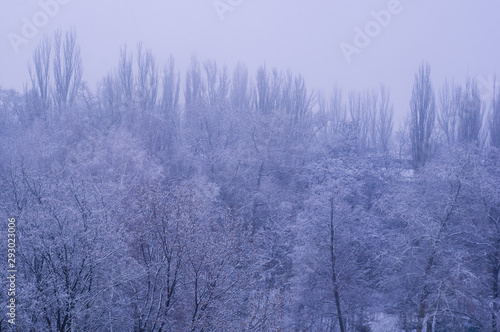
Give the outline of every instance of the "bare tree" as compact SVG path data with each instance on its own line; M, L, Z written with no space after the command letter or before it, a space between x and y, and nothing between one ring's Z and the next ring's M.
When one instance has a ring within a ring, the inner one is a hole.
M476 80L468 79L463 93L459 110L459 119L458 138L459 142L478 142L482 121L483 115L481 101Z
M332 91L328 100L327 109L332 128L336 128L341 124L347 121L346 108L342 100L342 90L338 87L334 87Z
M31 81L32 89L36 94L39 100L39 109L37 113L46 113L50 105L50 66L52 46L51 38L45 37L34 51L33 58L33 63L28 65L28 68Z
M83 72L80 52L80 48L77 43L75 30L70 30L63 35L59 29L54 36L54 57L53 61L54 79L54 99L59 111L64 110L72 106L74 102L80 87Z
M233 72L232 83L231 81L230 97L231 105L233 109L248 109L250 105L249 91L249 87L248 70L244 64L238 63Z
M199 62L196 57L193 56L191 60L191 65L186 75L185 92L184 90L185 98L185 103L186 107L192 106L201 103L205 95L205 84L203 80L202 74Z
M378 139L380 148L383 153L386 154L389 152L393 128L393 115L394 111L392 106L389 101L390 97L390 91L382 85L380 88L380 100L378 110L377 125Z
M307 91L304 79L301 75L297 75L294 80L294 85L292 94L293 104L293 119L294 123L303 123L306 119L309 114L314 103L314 96Z
M121 92L124 97L124 101L127 106L131 106L133 99L134 84L132 62L132 55L128 55L126 45L120 50L120 56L118 70L118 76L120 84Z
M226 101L229 90L229 80L227 72L227 67L224 67L219 70L217 65L215 61L208 60L204 62L203 66L204 68L206 80L206 88L208 103L211 107L213 107L218 104L221 105Z
M100 103L99 109L99 113L98 117L100 121L100 124L105 126L109 128L114 124L121 120L122 114L120 111L122 100L122 96L119 84L118 83L116 75L114 73L109 74L103 78L99 86L98 94Z
M293 77L290 71L285 75L275 67L269 73L264 65L258 68L256 80L256 88L253 95L253 102L254 108L265 114L267 114L274 110L286 110L292 112L294 97L291 96L294 94L292 85L293 83Z
M12 89L6 90L0 88L0 127L4 133L10 129L8 128L13 129L13 124L18 124L22 117L21 111L23 99L21 95L16 91Z
M491 145L497 148L500 148L500 93L497 93L494 97L492 103L492 110L490 123L489 125Z
M174 58L170 56L168 65L164 68L163 72L162 85L162 96L160 106L161 113L166 117L172 116L176 112L178 111L179 93L180 81L180 77L178 73L176 76L175 71Z
M152 112L156 105L158 90L158 72L155 59L151 51L147 50L143 53L142 43L138 44L137 57L138 72L136 86L137 84L137 90L139 107L141 112Z
M270 99L270 85L266 68L264 64L264 66L259 67L257 72L256 85L256 89L253 97L254 101L254 107L263 113L267 113L271 110Z
M437 118L441 130L446 137L447 144L453 144L457 141L458 121L458 112L462 97L462 91L461 87L456 85L453 81L446 80L439 94L439 102L440 106Z
M367 90L363 92L352 91L349 95L349 112L351 120L358 130L358 147L359 151L367 151L374 148L376 145L377 134L376 129L377 103L378 103L378 92Z
M435 98L434 93L430 79L430 66L426 63L422 63L415 77L410 105L411 111L411 133L412 151L414 167L418 167L422 165L429 159L431 151L431 140L434 126L435 116Z
M338 133L338 129L345 123L347 122L347 117L346 108L342 100L342 92L340 87L335 86L327 99L322 93L317 93L317 100L318 112L316 112L316 124L317 128L315 131L319 139L323 140L323 144L331 146L333 137Z

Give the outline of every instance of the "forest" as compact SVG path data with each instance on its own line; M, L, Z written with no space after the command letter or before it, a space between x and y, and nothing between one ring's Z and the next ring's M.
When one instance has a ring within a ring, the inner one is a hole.
M430 64L423 62L416 70L405 123L396 125L389 88L383 85L367 90L345 92L338 86L325 93L308 89L302 75L263 65L252 74L242 62L233 68L193 57L185 73L178 70L173 57L159 60L141 44L132 50L123 46L114 67L92 90L83 79L81 52L75 31L59 31L40 42L27 66L30 78L22 91L0 88L0 179L2 276L0 302L7 304L7 219L16 219L16 325L10 324L5 304L0 321L0 331L316 331L364 332L373 331L500 331L500 90L488 100L481 98L477 81L471 77L462 83L450 79L441 86L432 85Z

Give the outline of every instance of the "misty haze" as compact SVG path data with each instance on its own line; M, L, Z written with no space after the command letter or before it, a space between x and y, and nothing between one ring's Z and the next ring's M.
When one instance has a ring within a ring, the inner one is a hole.
M499 3L485 0L476 2L387 0L353 3L346 1L183 0L117 1L39 0L7 2L0 5L0 232L0 331L67 332L85 331L146 332L184 331L475 332L500 332L500 94L495 74L500 72Z

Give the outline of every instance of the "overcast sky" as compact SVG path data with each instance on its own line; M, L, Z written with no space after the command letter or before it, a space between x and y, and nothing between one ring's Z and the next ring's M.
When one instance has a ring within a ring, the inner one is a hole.
M291 70L304 76L310 89L321 89L328 93L336 83L345 90L375 87L384 82L390 89L397 114L407 114L414 74L420 62L427 60L433 69L431 75L435 88L439 88L445 78L453 78L462 84L467 76L478 78L485 102L490 97L493 75L500 74L500 2L495 0L462 1L402 0L363 1L345 0L309 0L305 1L277 0L147 0L140 1L52 0L29 1L25 0L8 1L2 0L0 14L0 87L20 89L28 79L27 62L43 36L50 35L58 28L67 29L75 27L82 50L84 78L92 89L100 79L116 66L121 46L127 44L130 50L135 50L137 43L142 41L145 47L151 49L161 64L167 61L169 55L173 54L179 69L185 68L194 53L200 60L213 59L232 68L238 61L245 63L253 75L260 64Z

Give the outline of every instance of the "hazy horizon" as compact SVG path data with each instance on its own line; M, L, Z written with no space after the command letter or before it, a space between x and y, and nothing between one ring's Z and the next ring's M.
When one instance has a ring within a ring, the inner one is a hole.
M240 61L249 68L251 77L255 77L256 69L263 64L303 75L309 90L320 90L329 95L334 85L340 87L344 92L376 88L382 83L390 88L397 124L406 116L415 72L422 61L427 61L432 67L431 77L436 93L446 79L452 79L463 85L467 77L477 78L485 104L491 99L494 74L500 72L500 48L494 42L500 35L500 29L496 29L496 13L500 12L500 4L492 1L469 3L393 0L366 2L353 4L345 1L314 0L307 3L276 1L269 3L258 1L153 1L143 3L128 1L119 4L69 0L41 0L10 3L0 14L0 49L0 87L21 90L29 78L27 67L34 50L44 36L50 36L58 29L67 30L73 27L82 50L83 78L94 91L98 82L117 66L120 50L125 45L134 53L139 42L152 51L161 67L172 54L182 77L194 54L200 60L216 60L219 65L225 64L231 69ZM391 13L390 17L384 16L383 12Z

